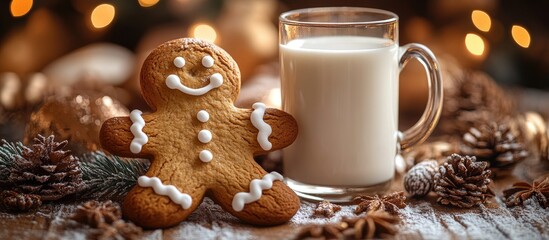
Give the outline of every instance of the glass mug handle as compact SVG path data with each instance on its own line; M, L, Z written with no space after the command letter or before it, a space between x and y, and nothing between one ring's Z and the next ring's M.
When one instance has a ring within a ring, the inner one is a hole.
M405 150L425 141L435 128L441 114L443 99L443 86L439 64L431 50L420 44L412 43L403 46L399 48L399 70L402 70L406 65L410 59L415 58L423 65L427 73L429 95L426 108L420 119L411 127L403 133L399 132L398 141L399 139L400 150Z

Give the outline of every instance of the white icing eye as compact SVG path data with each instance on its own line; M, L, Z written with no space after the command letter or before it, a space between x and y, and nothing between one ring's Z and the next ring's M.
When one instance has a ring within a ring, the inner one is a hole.
M204 56L202 60L202 65L207 68L209 68L213 66L214 64L214 60L211 56L207 55L208 56Z
M210 78L210 83L212 86L213 87L218 87L222 85L223 83L223 78L221 74L217 73L214 73Z
M176 57L174 60L173 64L174 62L174 64L177 68L181 68L185 65L185 61L183 57Z

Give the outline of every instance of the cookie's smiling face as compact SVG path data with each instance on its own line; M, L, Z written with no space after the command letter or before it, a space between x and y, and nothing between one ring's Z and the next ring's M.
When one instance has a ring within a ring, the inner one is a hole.
M141 72L141 81L142 91L148 94L143 94L147 103L155 109L161 105L163 106L170 103L178 103L198 100L199 102L211 100L218 101L227 99L233 102L239 94L240 74L237 66L233 59L221 49L212 44L203 41L192 39L179 39L164 44L153 51L144 62ZM180 94L173 94L174 90Z

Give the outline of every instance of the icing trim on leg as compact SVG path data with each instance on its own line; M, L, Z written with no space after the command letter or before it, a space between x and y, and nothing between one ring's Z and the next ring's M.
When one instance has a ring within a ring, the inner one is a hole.
M141 130L145 127L145 122L141 115L143 113L139 110L133 110L130 114L130 118L133 124L131 125L130 129L134 137L130 145L130 151L135 154L140 153L142 149L142 146L148 142L148 136Z
M183 209L187 209L191 207L192 203L192 199L190 195L180 192L175 186L171 185L164 185L158 177L154 177L140 176L138 179L138 185L142 187L151 187L155 193L163 196L167 196L174 202L182 206Z
M273 171L273 172L267 174L261 179L255 179L250 182L250 192L240 192L235 195L232 202L232 206L235 211L239 212L244 209L244 205L258 200L261 198L263 190L272 189L273 181L278 180L283 181L283 176L278 173Z
M253 104L253 111L251 114L250 119L254 127L258 129L257 141L263 150L270 150L272 147L272 143L268 139L268 138L272 132L272 129L270 125L266 123L263 119L266 109L266 105L262 103L258 102Z

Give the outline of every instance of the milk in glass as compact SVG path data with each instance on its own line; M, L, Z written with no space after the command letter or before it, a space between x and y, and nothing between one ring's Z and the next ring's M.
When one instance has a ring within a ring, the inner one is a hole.
M330 186L367 186L392 180L394 172L394 157L397 149L398 93L398 45L388 39L354 36L328 36L293 40L286 44L280 46L283 109L293 115L298 122L299 132L297 139L291 146L283 150L285 173L286 177L307 184Z

